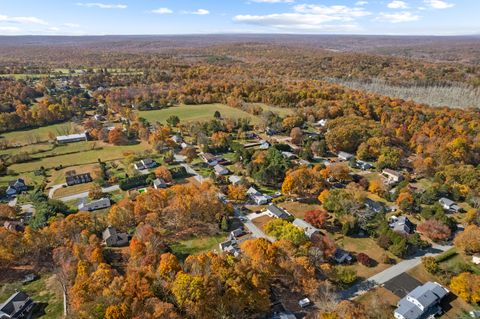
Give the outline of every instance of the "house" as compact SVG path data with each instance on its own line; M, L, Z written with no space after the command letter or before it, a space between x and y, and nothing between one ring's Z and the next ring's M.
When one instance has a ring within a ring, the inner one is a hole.
M349 253L344 250L338 247L332 257L338 264L341 264L346 262L348 263L352 261L352 257Z
M366 208L371 211L377 213L384 213L386 210L385 206L383 203L375 201L369 198L366 198L364 203Z
M221 159L217 157L210 153L201 153L200 156L203 160L206 163L211 166L214 166L218 164L220 160Z
M102 236L104 242L107 247L119 247L124 246L128 244L129 240L128 234L124 233L119 233L114 227L110 226L103 231Z
M228 169L221 165L218 164L214 166L214 169L215 173L217 176L221 176L229 174L231 172Z
M357 168L361 169L362 170L368 170L374 167L373 166L373 165L367 162L361 160L357 160L356 163Z
M153 185L155 189L163 189L168 187L167 183L162 179L161 178L157 178L153 181Z
M277 130L274 129L270 127L267 127L265 131L266 134L270 136L277 134Z
M294 218L293 225L303 230L306 236L311 239L314 235L319 233L321 231L320 230L314 227L314 226L302 219L296 218L295 220Z
M14 319L29 318L35 303L26 293L22 292L16 292L7 299L4 303L0 305L0 319Z
M338 153L338 157L340 160L347 161L348 161L354 157L354 155L346 152L341 151Z
M237 240L241 237L246 234L244 230L242 228L238 228L230 232L229 237L230 239Z
M269 149L270 145L267 141L260 141L260 145L258 147L259 150L265 150Z
M391 216L389 226L396 232L407 235L412 233L415 227L415 225L405 216L395 217L397 216Z
M234 175L230 175L228 179L231 184L236 185L240 183L241 183L242 179L240 176Z
M294 153L286 151L283 151L281 152L284 157L288 159L292 159L297 157Z
M17 232L22 232L25 228L23 221L5 221L4 224L4 228L10 231Z
M109 198L101 198L101 199L93 201L89 203L85 203L83 202L78 206L78 210L81 211L92 211L107 208L111 206L111 202Z
M142 159L142 160L134 164L135 169L139 170L143 170L155 167L157 166L157 163L153 160L150 158L145 158L147 159Z
M441 198L439 201L439 202L445 210L449 211L450 212L460 212L462 209L458 204L451 200L447 198Z
M264 205L268 203L271 199L271 197L266 195L264 195L256 190L255 188L251 187L247 190L247 195L254 201L256 205Z
M325 127L327 123L328 120L326 119L321 119L314 124L317 126Z
M78 185L79 184L92 182L92 178L90 174L91 173L85 173L83 174L71 175L66 177L66 182L68 186Z
M400 172L389 169L384 169L382 172L382 173L386 179L386 183L390 185L393 184L395 184L402 181L403 180L403 176Z
M440 305L441 300L450 292L445 288L436 282L428 282L414 289L398 302L397 307L394 313L394 317L398 319L424 319L431 318L442 313L442 309Z
M292 313L288 311L283 311L285 312L279 312L275 313L269 317L266 318L270 319L296 319L297 317Z
M476 254L472 256L472 263L477 264L475 265L480 265L480 254Z
M274 204L270 204L266 209L265 211L269 217L278 218L285 219L291 216L291 215L283 209L279 207Z
M86 132L83 133L75 134L61 136L57 136L55 140L59 143L65 144L66 143L70 143L84 141L88 141L88 137Z
M21 193L22 191L26 191L28 188L26 185L25 181L22 179L20 178L16 180L9 183L9 185L6 190L5 193L8 197L14 196Z
M304 308L310 305L311 303L311 301L307 298L303 298L305 299L301 299L298 303L301 308Z
M181 144L183 142L183 138L179 135L173 135L171 138L172 141L177 144Z
M232 240L228 240L219 244L219 247L220 251L228 253L236 257L238 257L240 254L240 249L238 244L236 240L234 239L230 239Z

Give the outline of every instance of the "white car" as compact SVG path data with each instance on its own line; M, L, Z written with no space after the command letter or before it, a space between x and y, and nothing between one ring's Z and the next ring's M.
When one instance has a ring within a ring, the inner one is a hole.
M298 302L300 307L303 308L308 307L311 303L311 301L307 298L305 298L303 299Z

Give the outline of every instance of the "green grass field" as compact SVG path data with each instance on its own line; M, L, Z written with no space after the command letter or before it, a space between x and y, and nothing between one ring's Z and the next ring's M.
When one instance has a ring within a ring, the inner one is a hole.
M61 135L75 132L73 130L74 124L69 122L70 123L63 123L51 125L29 130L16 131L2 134L0 136L1 139L4 139L16 144L22 144L20 145L28 144L32 144L32 140L44 141L48 140L48 136L50 132L55 135Z
M2 284L0 287L0 302L2 302L8 298L12 294L16 291L25 291L35 302L43 304L46 306L44 310L45 314L34 318L51 319L57 319L62 317L63 311L63 300L58 282L48 274L43 274L39 279L29 284L23 285L19 282Z
M252 124L256 124L259 123L259 118L241 110L221 104L205 104L203 105L183 105L159 110L145 111L140 111L139 116L146 119L151 123L157 122L166 123L167 118L173 115L175 115L179 117L181 121L187 122L192 121L204 121L214 119L214 115L215 111L219 111L223 118L232 118L236 119L243 118L249 118Z
M130 152L139 153L149 148L149 146L145 144L141 144L118 146L103 144L101 149L92 149L90 144L95 142L78 142L62 147L62 152L66 153L69 149L73 151L78 151L78 153L68 154L45 158L41 158L37 160L25 163L11 165L9 168L10 169L17 173L21 173L30 172L40 168L42 166L48 169L61 165L65 167L94 163L99 159L103 161L109 161L124 158L123 152Z
M263 108L264 111L270 111L276 113L280 116L283 117L294 114L294 109L290 108L284 108L272 106L261 103L259 103L255 104Z
M180 241L174 244L170 245L173 254L177 256L178 259L184 260L190 255L197 254L203 252L209 251L213 249L218 248L218 244L224 241L226 237L225 233L207 237L194 238L187 240Z

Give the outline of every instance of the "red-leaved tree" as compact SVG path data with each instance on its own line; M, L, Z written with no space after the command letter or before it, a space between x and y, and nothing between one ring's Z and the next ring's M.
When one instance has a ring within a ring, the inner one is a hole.
M446 239L450 237L451 233L451 231L448 226L439 221L434 219L430 219L421 224L417 227L417 230L426 236L430 239L434 241L441 241Z
M321 209L316 209L318 210L312 210L305 213L305 221L306 221L315 227L320 228L322 228L328 218L328 214L325 210Z

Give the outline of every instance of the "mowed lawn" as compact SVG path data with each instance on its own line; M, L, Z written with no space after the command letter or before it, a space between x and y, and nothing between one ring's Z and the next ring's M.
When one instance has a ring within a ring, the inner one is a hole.
M60 286L55 277L49 274L43 274L35 281L22 286L20 281L0 284L0 302L2 302L8 298L12 294L17 291L24 291L36 302L44 306L44 314L37 318L50 319L57 319L62 317L63 311L63 300Z
M218 234L212 236L202 237L198 237L186 240L183 240L170 245L173 254L177 256L178 259L184 260L190 255L197 254L203 252L209 251L218 248L218 244L226 240L226 234Z
M157 122L166 123L167 118L173 115L175 115L179 117L181 121L187 122L192 121L206 121L214 119L214 113L218 110L223 118L233 118L235 119L246 118L250 119L252 124L256 124L259 123L259 118L253 115L238 109L222 104L205 104L201 105L184 105L166 108L161 110L141 111L139 112L139 116L146 119L151 123Z
M49 133L56 135L54 136L75 133L74 128L75 124L69 122L67 123L63 123L51 125L29 130L16 131L2 134L0 135L0 139L4 139L10 141L11 143L24 145L25 144L32 144L32 139L36 139L39 141L46 141L49 137Z
M106 144L102 144L102 149L94 149L89 145L93 142L80 142L78 143L73 143L69 146L67 146L60 152L65 153L70 148L74 151L79 151L76 153L60 155L52 157L42 158L30 162L11 165L9 168L17 173L31 172L43 166L47 169L62 165L65 167L96 163L98 159L105 161L109 161L124 158L124 152L140 153L151 147L147 144L143 143L132 145L117 146Z

